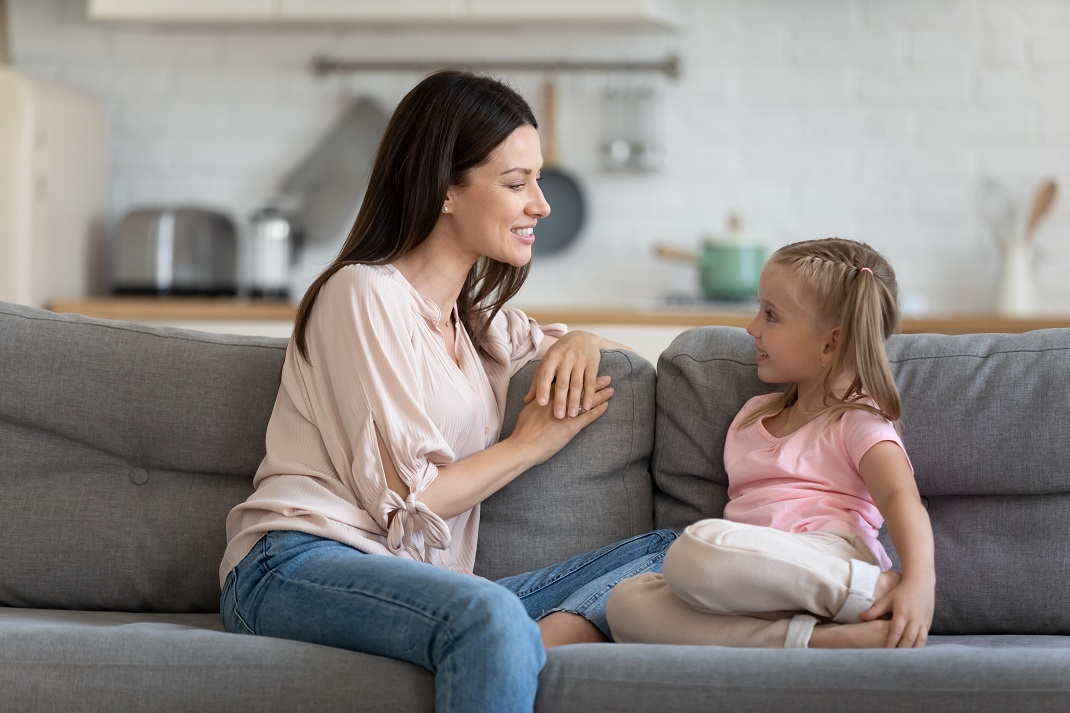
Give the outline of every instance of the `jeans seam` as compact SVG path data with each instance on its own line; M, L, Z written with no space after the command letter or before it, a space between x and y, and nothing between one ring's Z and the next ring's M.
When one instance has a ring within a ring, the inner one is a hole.
M659 530L634 536L618 542L614 548L603 553L598 557L583 560L582 562L577 563L575 567L559 574L552 578L538 583L538 585L531 588L516 592L516 596L524 598L553 585L567 577L586 567L597 560L612 554L622 547L639 538L648 537L653 534L657 534L660 539L664 539Z
M348 594L365 597L404 608L409 611L424 617L439 626L451 646L458 642L452 635L449 622L439 616L433 615L424 610L390 598L365 592L358 592L342 587L337 587L303 579L295 579L279 572L276 568L268 564L269 559L267 538L266 536L256 543L263 548L260 566L266 572L256 589L263 587L269 576L285 581Z
M392 598L361 591L355 591L342 587L338 587L302 579L294 579L278 572L273 568L267 567L269 574L263 578L273 577L283 581L317 588L370 599L380 602L384 602L404 609L423 617L439 626L451 646L458 642L452 635L450 628L450 623L441 617L430 613L424 610Z
M577 609L582 608L584 609L594 602L598 601L606 592L611 590L619 582L643 572L649 570L651 566L664 559L664 553L658 553L653 559L648 561L644 560L642 564L635 567L632 570L612 584L604 586L591 595L577 606Z
M224 596L228 596L233 602L233 605L229 607L231 613L240 625L246 634L255 635L255 632L238 610L238 600L237 593L238 581L240 574L236 566L228 577L229 583L229 588L224 590Z
M248 624L238 610L237 599L235 596L235 603L232 611L233 615L245 630L246 634L255 635L255 631Z

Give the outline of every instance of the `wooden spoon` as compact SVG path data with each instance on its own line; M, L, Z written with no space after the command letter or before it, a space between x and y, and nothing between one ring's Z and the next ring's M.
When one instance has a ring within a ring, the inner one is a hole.
M1057 190L1056 182L1052 179L1048 179L1041 184L1034 195L1032 204L1025 231L1025 242L1030 243L1033 239L1036 228L1050 210L1056 196Z

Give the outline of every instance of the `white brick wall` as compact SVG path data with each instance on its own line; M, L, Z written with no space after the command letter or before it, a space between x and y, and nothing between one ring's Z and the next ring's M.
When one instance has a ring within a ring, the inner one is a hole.
M591 208L589 225L569 253L538 260L521 300L530 304L635 302L696 281L692 268L653 261L650 247L658 240L688 247L721 228L726 212L735 211L772 247L791 240L834 234L868 240L891 257L899 272L908 311L983 311L990 305L998 255L977 212L976 187L985 175L1001 179L1022 202L1042 178L1056 176L1063 194L1037 238L1045 256L1038 272L1043 311L1070 313L1070 154L1070 3L1065 0L683 0L685 24L679 34L569 30L542 32L520 27L439 31L338 25L227 26L94 23L85 20L84 0L9 0L15 61L23 70L81 86L107 101L113 120L114 216L143 203L193 201L221 206L242 220L273 192L278 181L307 153L353 95L369 94L390 108L419 77L418 73L381 73L316 79L306 70L317 52L359 58L601 57L645 59L680 52L684 74L678 82L655 80L668 164L656 175L604 174L599 169L600 93L623 76L574 75L561 79L560 146L566 165L586 183ZM541 75L524 73L508 77L537 105ZM320 246L316 259L325 260L333 246Z

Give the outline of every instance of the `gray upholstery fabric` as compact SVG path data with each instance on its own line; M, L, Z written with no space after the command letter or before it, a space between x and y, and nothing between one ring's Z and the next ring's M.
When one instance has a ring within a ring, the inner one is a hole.
M220 712L369 711L388 713L407 710L432 711L434 705L433 676L424 669L405 662L323 646L279 639L223 633L218 614L139 614L104 612L72 612L0 608L0 710L48 713Z
M747 399L771 389L757 378L752 338L742 329L701 328L688 331L677 337L659 359L656 398L655 444L652 457L652 469L656 486L654 519L656 528L681 529L702 518L722 516L727 499L727 477L724 472L723 455L725 436L731 421Z
M0 473L0 518L5 530L5 546L0 554L0 604L9 606L179 612L218 611L217 567L225 545L224 522L228 509L251 493L251 477L263 455L266 424L275 396L285 345L283 340L223 336L92 319L0 304L0 445L4 466Z
M0 521L11 534L0 554L0 606L169 612L218 612L217 567L225 545L224 521L228 510L251 493L251 478L263 456L265 427L276 395L285 340L225 336L63 315L12 305L0 305L0 385L0 449L5 465L0 474ZM609 411L577 438L574 447L526 473L483 505L478 572L491 579L535 568L652 528L652 487L649 473L655 380L653 366L633 353L610 351L602 363L616 387ZM535 367L530 364L512 383L503 436L510 433Z
M92 712L120 710L128 713L190 711L230 713L234 711L432 711L434 677L419 667L390 659L279 639L224 634L217 615L80 612L0 608L0 710ZM1070 697L1070 679L1065 674L1070 637L936 637L926 650L858 652L741 650L721 648L617 645L577 646L551 650L542 675L536 709L539 713L728 710L827 712L847 711L990 711L1002 713L1064 712Z
M1070 678L1067 674L1068 648L1035 646L1013 650L936 642L924 649L848 651L736 649L716 647L620 645L607 646L581 645L552 650L541 678L536 710L558 713L587 713L591 711L689 713L694 711L836 713L875 711L883 713L917 713L924 710L945 713L1065 713L1070 702Z
M1065 547L1070 538L1070 441L1064 434L1070 416L1070 330L1045 330L1024 334L944 335L898 335L889 340L888 351L903 403L901 426L920 490L928 506L936 540L938 586L934 633L955 634L1000 633L1070 634L1070 608L1064 604L1070 569ZM729 422L749 397L774 389L757 380L752 339L740 328L710 327L690 331L677 338L659 361L656 434L653 468L657 485L655 522L658 527L683 527L697 519L721 515L727 496L722 451ZM896 559L886 531L881 538Z
M607 412L580 433L568 447L543 464L531 469L487 500L482 507L476 572L490 579L528 571L653 528L652 486L648 463L653 443L655 373L649 362L627 351L605 351L601 371L611 376L615 387ZM535 370L534 362L523 369L512 381L502 437L510 435Z
M216 568L223 551L225 513L250 492L286 346L282 340L219 336L68 316L0 303L0 710L23 711L428 711L433 709L433 677L418 667L389 659L291 641L223 633L219 619ZM1070 646L1063 604L1067 578L1067 440L1062 437L1070 335L1057 332L1002 338L902 337L890 345L905 400L904 431L938 537L938 623L946 632L1012 632L1006 636L936 636L924 651L783 651L612 645L551 649L540 683L537 711L881 711L1060 712L1070 709ZM754 377L753 347L743 330L712 329L683 334L661 360L657 377L648 363L628 353L606 352L603 362L617 389L609 411L556 457L520 477L484 505L478 567L489 578L529 569L654 526L681 527L724 506L723 433L746 397L769 389ZM512 383L505 433L516 418L533 366ZM652 450L659 491L653 497L648 458Z

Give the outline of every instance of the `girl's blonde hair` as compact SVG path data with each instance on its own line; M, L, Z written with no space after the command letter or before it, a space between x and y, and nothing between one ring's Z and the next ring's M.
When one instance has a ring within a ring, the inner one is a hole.
M900 418L900 399L885 351L885 340L899 329L898 289L894 272L887 260L867 244L839 238L828 238L794 243L778 249L767 262L767 268L774 268L793 281L800 303L812 309L812 316L817 323L840 327L839 347L834 353L825 376L823 392L824 415L837 418L849 409L858 409L877 414L895 423ZM781 397L748 415L741 424L742 428L769 414L774 414L795 403L798 397L797 385L791 384ZM845 393L838 395L833 391L836 381L844 374L852 374L852 380ZM876 404L876 409L859 401L867 397Z

